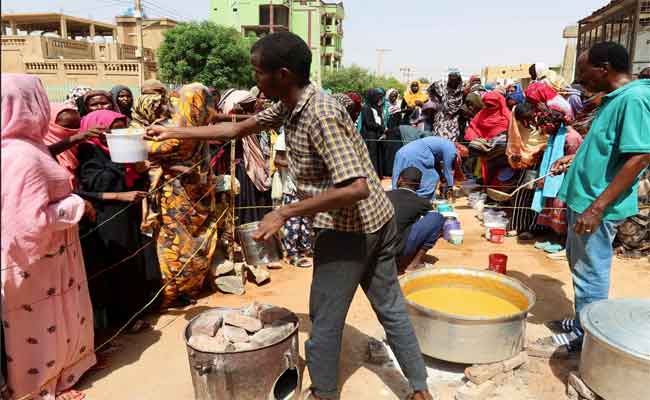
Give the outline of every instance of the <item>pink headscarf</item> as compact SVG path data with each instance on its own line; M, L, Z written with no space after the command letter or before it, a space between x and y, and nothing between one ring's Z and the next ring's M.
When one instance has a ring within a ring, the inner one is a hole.
M539 103L543 103L545 104L557 96L558 94L552 87L542 82L534 82L528 86L525 92L526 97L528 101L535 105Z
M3 73L1 78L2 98L1 130L2 146L3 148L8 140L13 139L26 140L38 145L44 146L43 139L47 131L50 117L50 107L46 92L39 78L34 76L22 74L7 74Z
M465 136L466 140L471 141L478 138L491 139L499 134L507 131L511 118L511 113L507 106L505 97L494 91L485 93L482 100L485 106L471 121L469 126L466 131Z
M121 119L128 120L125 115L109 110L98 110L88 114L81 119L80 131L84 132L94 128L103 128L108 129L116 120ZM140 178L140 176L135 170L133 164L125 164L125 182L127 187L132 188L136 180ZM109 147L98 138L92 138L87 141L100 148L105 154L109 155Z
M49 106L51 106L51 111L48 131L44 138L45 144L50 145L57 143L78 133L80 129L70 129L56 124L56 119L61 112L69 110L77 113L76 109L68 104L60 103L54 103ZM57 155L56 157L60 165L64 167L74 174L79 165L79 163L76 157L77 151L76 146Z

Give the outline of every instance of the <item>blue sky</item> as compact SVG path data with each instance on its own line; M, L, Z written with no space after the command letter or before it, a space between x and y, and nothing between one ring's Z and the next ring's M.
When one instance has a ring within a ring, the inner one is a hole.
M543 61L551 65L561 63L564 45L561 35L563 28L608 3L608 0L546 0L542 2L515 0L348 0L344 2L346 13L344 47L344 65L356 64L373 70L377 68L377 48L393 49L384 58L384 72L401 77L399 70L402 66L412 67L416 76L438 76L450 66L459 67L466 74L479 72L484 65L529 63ZM59 11L83 17L111 21L116 13L129 7L131 0L3 0L3 12L30 12ZM153 17L163 15L174 18L204 19L209 14L210 0L191 0L183 2L167 0L143 0L147 13Z

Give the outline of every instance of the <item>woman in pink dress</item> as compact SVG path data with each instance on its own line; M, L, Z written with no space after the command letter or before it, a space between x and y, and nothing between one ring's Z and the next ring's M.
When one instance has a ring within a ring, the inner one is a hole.
M2 272L2 320L6 351L8 389L12 399L28 398L49 400L82 398L82 394L71 391L66 393L95 362L92 312L77 225L87 209L83 200L72 193L72 175L53 158L43 140L48 128L50 109L46 93L39 79L32 76L16 74L2 74L2 120L1 124L2 190L1 212L2 216L1 258Z

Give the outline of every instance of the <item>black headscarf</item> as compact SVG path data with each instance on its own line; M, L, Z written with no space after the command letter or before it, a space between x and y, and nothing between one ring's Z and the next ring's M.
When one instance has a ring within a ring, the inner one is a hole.
M113 103L117 105L119 109L118 111L122 114L127 116L130 120L132 116L132 110L134 102L134 97L132 92L130 88L124 85L117 85L112 88L110 92L113 100ZM128 91L131 95L132 99L131 106L126 109L122 108L118 100L119 93L123 91Z

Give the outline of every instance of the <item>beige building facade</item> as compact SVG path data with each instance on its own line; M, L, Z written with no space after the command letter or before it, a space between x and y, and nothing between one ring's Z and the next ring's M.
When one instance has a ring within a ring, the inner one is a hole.
M127 85L137 93L143 80L157 78L158 73L155 52L162 42L164 32L177 24L172 20L154 20L145 22L146 27L143 37L145 44L143 61L137 54L137 36L135 30L135 19L131 17L118 17L116 25L53 13L46 14L2 14L1 59L2 72L24 73L40 76L52 101L61 101L68 90L76 86L87 86L95 88L107 89L117 84ZM133 19L132 27L129 20Z

